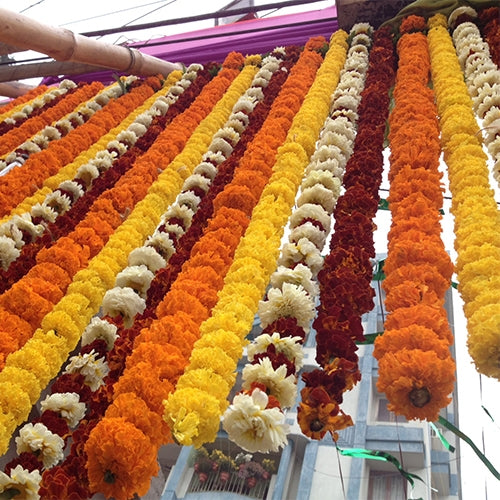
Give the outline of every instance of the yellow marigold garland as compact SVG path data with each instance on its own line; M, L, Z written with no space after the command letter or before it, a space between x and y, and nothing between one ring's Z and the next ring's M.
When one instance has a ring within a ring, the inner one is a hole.
M493 192L489 182L489 173L480 139L479 128L473 110L473 104L468 92L451 37L446 27L446 17L437 14L430 19L428 36L431 61L431 68L440 120L444 158L447 165L452 197L452 212L455 218L455 246L458 256L456 271L459 284L458 289L464 300L464 310L467 321L469 352L479 373L500 379L500 294L498 275L498 261L500 257L498 235L499 216Z

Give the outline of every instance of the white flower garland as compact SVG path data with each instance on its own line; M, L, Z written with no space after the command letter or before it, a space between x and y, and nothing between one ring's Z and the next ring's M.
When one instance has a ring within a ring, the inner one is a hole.
M494 160L493 175L500 187L500 70L492 60L488 44L484 41L477 26L471 22L463 22L457 26L453 32L453 38L458 58L462 69L469 94L472 99L475 112L482 121L483 125L483 138L489 152Z

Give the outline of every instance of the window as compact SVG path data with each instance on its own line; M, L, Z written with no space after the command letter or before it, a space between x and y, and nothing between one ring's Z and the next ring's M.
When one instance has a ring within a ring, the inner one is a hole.
M399 423L407 423L408 421L404 416L398 415L388 409L388 400L383 397L378 397L377 416L377 421L381 422L394 423L398 422Z
M406 481L398 472L390 471L370 470L368 489L368 498L371 500L400 500L406 498Z

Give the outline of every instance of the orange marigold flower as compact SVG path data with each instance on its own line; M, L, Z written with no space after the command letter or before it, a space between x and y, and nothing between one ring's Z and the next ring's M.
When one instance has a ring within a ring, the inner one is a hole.
M451 400L449 396L453 392L455 377L455 364L451 358L441 359L434 351L423 351L419 349L407 349L392 353L387 353L379 361L379 377L377 383L377 389L381 392L385 392L389 402L388 408L397 414L403 415L409 420L415 419L433 421L438 419L440 410L448 405Z
M88 457L87 466L90 489L94 492L101 492L108 497L112 497L118 500L130 500L136 493L141 496L146 494L150 486L150 478L158 473L157 448L153 446L149 438L131 423L122 418L106 418L101 420L91 433L84 448Z
M426 29L426 21L424 17L414 15L410 15L402 20L401 24L399 29L400 33L410 33L416 31L422 31Z

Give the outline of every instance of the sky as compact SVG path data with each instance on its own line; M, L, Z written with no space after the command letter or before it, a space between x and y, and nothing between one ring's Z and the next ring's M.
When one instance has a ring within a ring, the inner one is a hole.
M213 12L227 5L230 0L206 0L199 2L180 0L88 0L69 2L65 0L0 0L0 7L12 10L52 26L60 26L77 33L184 17ZM500 471L500 449L497 445L500 441L500 383L496 380L481 376L476 371L465 347L467 335L460 297L457 291L453 289L454 320L457 372L458 401L460 406L458 427L483 451L496 468ZM500 484L479 460L466 443L462 441L460 454L450 454L450 460L461 460L463 500L495 500L500 498ZM174 26L166 26L144 31L134 31L122 34L108 35L100 39L109 43L136 42L169 35L203 29L214 25L213 19ZM379 211L377 222L376 253L385 253L387 249L385 236L390 224L389 211ZM282 8L278 11L259 11L259 18L325 8L331 5L331 1L320 1L303 6ZM453 261L456 256L453 247L453 220L449 210L449 200L446 200L443 222L443 237ZM15 58L42 57L35 53L21 53ZM269 4L272 0L254 0L254 6ZM491 183L500 201L500 190L493 178ZM388 184L386 180L382 188L387 189ZM451 195L448 190L444 196ZM484 411L483 406L493 418Z

